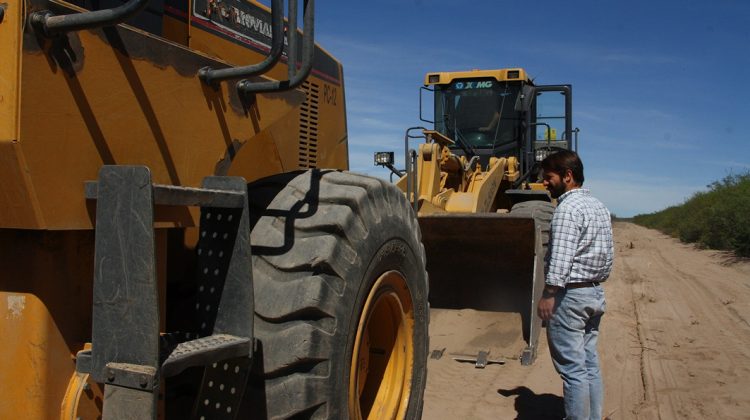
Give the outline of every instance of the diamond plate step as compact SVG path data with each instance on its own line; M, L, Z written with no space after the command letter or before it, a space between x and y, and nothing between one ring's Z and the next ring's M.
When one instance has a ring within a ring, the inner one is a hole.
M226 334L218 334L180 343L176 347L165 360L162 366L162 375L165 377L174 376L189 367L198 366L206 366L221 361L234 358L250 356L251 347L251 339L246 337L239 337Z

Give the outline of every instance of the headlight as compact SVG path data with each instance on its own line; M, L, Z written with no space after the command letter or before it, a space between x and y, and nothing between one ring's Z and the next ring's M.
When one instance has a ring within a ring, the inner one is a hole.
M536 161L540 162L544 160L545 158L551 154L551 151L542 149L542 150L537 149L535 153L536 153Z
M394 161L394 152L376 152L374 155L374 164L381 166L393 165Z

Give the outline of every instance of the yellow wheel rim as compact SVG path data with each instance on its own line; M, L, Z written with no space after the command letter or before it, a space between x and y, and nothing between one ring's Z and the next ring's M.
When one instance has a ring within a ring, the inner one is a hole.
M349 417L356 420L371 419L404 419L408 404L414 360L414 347L413 343L414 329L413 304L405 278L398 271L388 271L378 278L367 297L359 322L351 362L349 390Z

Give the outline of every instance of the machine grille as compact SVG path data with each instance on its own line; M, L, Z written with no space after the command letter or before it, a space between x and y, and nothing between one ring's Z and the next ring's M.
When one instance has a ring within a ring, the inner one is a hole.
M320 86L307 81L302 85L307 97L300 110L299 133L299 166L302 168L315 168L317 164L318 131L319 109Z

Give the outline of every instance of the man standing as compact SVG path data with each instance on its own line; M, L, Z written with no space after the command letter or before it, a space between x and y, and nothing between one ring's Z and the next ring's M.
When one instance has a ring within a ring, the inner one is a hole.
M553 198L558 199L558 205L551 220L549 246L545 260L545 288L538 306L539 316L547 322L547 335L554 366L562 378L565 409L567 420L602 420L603 389L597 349L597 342L600 322L606 307L603 290L600 284L609 277L613 260L613 244L610 214L606 207L582 187L584 180L583 165L578 155L570 151L562 151L549 156L541 163L544 174L544 184Z

